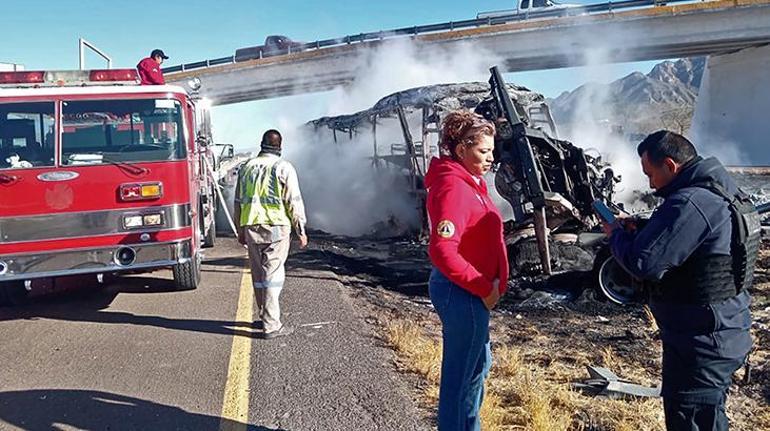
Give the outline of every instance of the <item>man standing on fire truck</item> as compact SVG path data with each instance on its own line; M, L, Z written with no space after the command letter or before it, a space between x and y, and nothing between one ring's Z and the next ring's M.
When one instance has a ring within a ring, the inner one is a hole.
M305 230L306 219L304 206L295 169L289 162L281 159L282 137L278 131L271 129L264 133L261 143L261 153L241 166L235 193L235 219L239 221L238 241L247 245L253 285L259 314L264 331L263 338L268 339L290 334L293 329L281 323L279 299L285 277L284 265L289 251L292 226L300 240L300 247L305 248L308 241Z
M164 77L160 67L164 60L170 58L165 55L163 51L159 49L155 49L151 53L149 57L143 59L137 64L137 68L141 81L141 85L164 85L165 83Z

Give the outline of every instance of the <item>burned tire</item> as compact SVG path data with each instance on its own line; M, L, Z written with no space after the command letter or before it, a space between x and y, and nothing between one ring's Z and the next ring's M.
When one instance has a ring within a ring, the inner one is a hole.
M521 240L508 246L509 262L512 273L524 275L538 275L542 272L542 267L537 240L533 237Z
M596 297L599 299L621 305L644 302L644 296L643 288L640 281L636 280L615 260L610 251L608 246L598 251L594 264L593 277L597 285L596 292Z
M23 281L12 281L8 282L4 282L0 283L0 306L15 306L22 305L28 301L29 292L24 287Z
M172 270L173 272L174 284L175 290L181 291L194 290L197 288L201 278L201 273L200 262L198 256L193 256L189 261L175 265Z
M597 250L594 260L593 267L591 273L592 286L594 290L596 299L601 302L606 302L608 299L602 290L600 283L600 276L602 265L613 255L608 245L606 244L601 246L601 248Z

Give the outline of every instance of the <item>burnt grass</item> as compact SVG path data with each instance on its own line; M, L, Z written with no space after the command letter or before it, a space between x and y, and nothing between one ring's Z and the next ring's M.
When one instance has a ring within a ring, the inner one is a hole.
M494 311L491 328L493 343L513 345L522 348L525 359L546 367L554 363L578 370L589 364L603 365L609 351L614 360L616 374L635 382L653 386L659 384L661 347L657 334L641 305L619 306L605 301L596 289L595 277L592 271L593 255L590 250L555 247L555 275L548 277L537 275L538 266L531 247L509 248L512 277L508 291ZM300 269L330 271L346 286L360 305L366 321L382 328L388 322L399 319L421 322L429 334L440 338L440 326L430 303L427 284L431 268L425 243L410 238L340 237L317 231L310 233L311 243L307 249L295 251L287 264L290 270ZM770 336L770 244L765 240L757 268L752 303L754 348L749 361L749 377L744 369L738 371L728 402L728 409L734 429L749 429L756 426L755 412L763 409L770 419Z

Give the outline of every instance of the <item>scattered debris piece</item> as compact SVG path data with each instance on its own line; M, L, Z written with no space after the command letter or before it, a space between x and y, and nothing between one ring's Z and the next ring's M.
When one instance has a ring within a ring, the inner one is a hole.
M660 397L660 388L651 388L620 379L617 375L607 368L596 366L587 366L587 370L589 374L590 378L583 383L574 383L572 388L577 389L590 396L601 396L613 399L624 399L640 397Z
M338 322L334 321L324 321L326 322L309 323L298 325L301 327L312 327L313 329L317 329L327 325L335 324Z

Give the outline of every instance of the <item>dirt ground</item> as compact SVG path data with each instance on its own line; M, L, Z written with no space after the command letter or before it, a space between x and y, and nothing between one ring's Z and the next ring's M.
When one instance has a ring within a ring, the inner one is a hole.
M493 313L491 333L494 348L515 348L522 361L555 387L564 388L575 402L562 405L552 403L551 409L565 408L571 423L569 429L597 430L630 429L662 429L662 408L657 400L634 400L610 402L569 391L571 384L587 379L586 365L601 365L609 368L622 378L646 386L659 386L661 346L652 319L643 306L619 306L597 299L589 271L568 270L551 278L521 277L512 280L511 289ZM429 339L440 341L440 324L428 297L427 284L430 268L425 245L408 239L385 240L336 237L316 232L309 252L319 267L335 271L358 300L366 319L382 328L384 341L388 339L388 326L395 321L414 322ZM747 368L737 371L728 402L728 412L733 430L770 429L770 283L770 242L765 241L757 269L752 304L754 348ZM514 412L500 420L498 429L537 429L525 415L516 418L516 405L521 397L508 395L502 399L500 408ZM427 388L426 377L410 371L407 376L415 384L415 397L423 407L426 418L435 415L435 389ZM620 419L602 417L617 409L626 410ZM406 371L413 368L398 366ZM397 356L397 363L405 360Z

